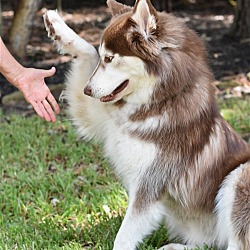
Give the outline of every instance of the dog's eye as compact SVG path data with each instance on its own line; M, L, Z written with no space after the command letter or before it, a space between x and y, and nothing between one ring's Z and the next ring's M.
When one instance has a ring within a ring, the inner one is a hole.
M111 56L105 56L104 59L105 64L106 63L110 63L113 59L115 57Z

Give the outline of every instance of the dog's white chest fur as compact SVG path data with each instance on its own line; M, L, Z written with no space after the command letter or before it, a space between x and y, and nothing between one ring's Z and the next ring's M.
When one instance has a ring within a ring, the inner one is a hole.
M129 120L129 117L125 116L131 112L122 110L116 109L116 111L111 107L112 111L107 107L109 114L107 112L107 120L102 124L106 124L105 125L102 130L104 141L104 147L105 153L110 159L115 168L116 173L121 177L125 185L128 190L133 189L133 184L136 185L137 181L141 174L147 167L151 165L155 158L157 153L157 149L155 144L147 141L142 140L133 135L133 130L140 127L140 123L139 125Z

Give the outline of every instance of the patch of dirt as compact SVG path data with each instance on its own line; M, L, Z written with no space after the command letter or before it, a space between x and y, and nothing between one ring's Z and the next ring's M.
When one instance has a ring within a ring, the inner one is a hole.
M208 53L209 63L214 73L216 80L231 76L241 75L246 76L250 69L250 45L249 41L235 41L229 34L230 27L233 21L233 11L227 6L217 5L216 7L212 6L207 6L203 8L188 8L184 10L175 10L174 14L184 20L188 26L195 30L205 42ZM27 48L27 56L24 65L29 67L48 68L55 66L58 70L53 77L46 80L47 84L60 84L64 82L65 74L68 71L71 58L66 55L59 55L50 39L47 36L43 23L42 15L47 10L44 8L38 12L34 21L32 29L32 36ZM111 16L106 6L100 6L95 8L84 8L76 10L64 9L62 15L67 24L77 33L95 46L98 47L103 30L109 22ZM3 97L17 90L6 81L2 75L0 75L0 106ZM4 28L2 37L6 38L13 18L13 11L3 11L3 22Z

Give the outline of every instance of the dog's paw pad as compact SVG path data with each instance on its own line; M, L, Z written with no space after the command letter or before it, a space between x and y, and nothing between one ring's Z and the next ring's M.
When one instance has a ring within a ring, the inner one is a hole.
M45 27L49 37L54 41L54 44L59 52L62 54L69 54L74 57L76 57L81 54L88 54L88 50L92 51L92 49L91 45L81 38L68 26L57 12L57 11L52 10L48 10L43 16L44 22Z
M48 37L49 37L54 40L59 41L61 40L62 32L65 27L65 23L57 13L58 12L50 10L46 12L43 17L44 18L44 22L46 29L46 30L48 33Z

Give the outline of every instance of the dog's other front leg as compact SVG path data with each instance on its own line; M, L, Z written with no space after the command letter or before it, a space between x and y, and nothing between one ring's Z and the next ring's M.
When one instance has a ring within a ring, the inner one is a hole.
M162 202L160 201L150 204L146 207L136 207L132 200L129 204L126 214L118 233L115 240L113 250L134 250L139 243L143 240L145 236L149 235L152 231L158 227L164 215L165 210Z
M158 249L159 250L188 250L195 249L195 246L190 246L179 244L172 243L167 245L166 245Z

